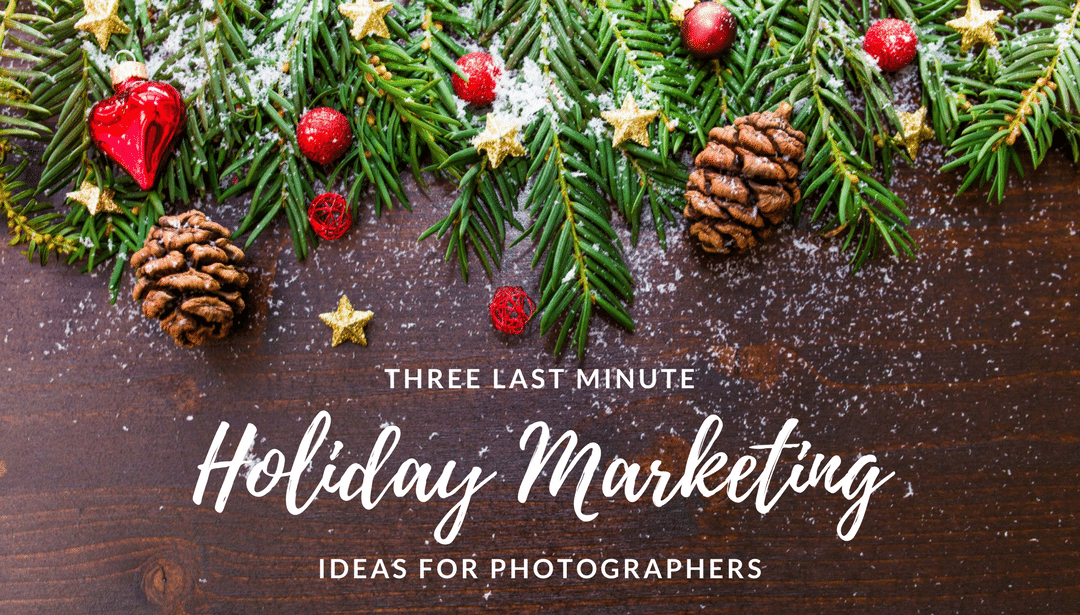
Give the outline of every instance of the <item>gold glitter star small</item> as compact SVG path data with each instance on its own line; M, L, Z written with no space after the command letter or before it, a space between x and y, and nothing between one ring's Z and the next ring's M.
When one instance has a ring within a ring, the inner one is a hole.
M370 0L360 0L356 2L349 2L338 5L339 12L344 16L354 22L349 34L357 41L373 34L383 38L390 38L388 27L385 22L385 17L393 8L393 2L382 2Z
M102 51L106 49L112 34L127 34L131 29L118 18L119 0L85 0L86 14L73 26L77 29L93 33L97 40Z
M902 131L895 136L896 141L903 144L913 161L916 157L921 144L924 140L932 138L935 134L926 122L927 107L923 106L917 111L912 113L898 112L897 115L901 122Z
M114 191L110 189L102 190L88 181L83 181L78 191L68 192L65 198L73 200L84 205L92 216L96 215L101 212L112 213L123 213L122 209L117 205L113 199Z
M967 11L963 17L946 22L947 26L962 34L961 51L966 53L975 44L979 42L995 47L999 44L994 29L1003 13L1001 10L987 11L982 9L980 0L968 0Z
M670 18L673 23L680 24L684 21L685 15L688 11L696 5L697 0L676 0L671 4Z
M627 140L632 140L646 147L650 147L650 140L647 131L647 126L659 115L657 110L643 110L639 109L633 95L627 94L620 109L601 112L601 116L614 127L614 133L612 141L612 146L617 146Z
M477 135L470 143L479 151L486 151L491 167L496 169L507 156L524 156L528 153L520 141L519 134L520 125L497 117L492 114L488 114L484 131Z
M337 308L334 312L320 314L320 318L324 323L332 328L332 346L336 346L346 341L350 341L366 346L367 342L363 327L373 318L374 312L354 310L346 295L342 295Z

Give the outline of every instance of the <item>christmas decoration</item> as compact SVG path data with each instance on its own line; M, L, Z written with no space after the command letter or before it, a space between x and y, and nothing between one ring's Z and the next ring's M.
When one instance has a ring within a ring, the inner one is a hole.
M463 56L457 61L457 65L469 79L463 79L455 73L452 77L453 90L456 95L467 103L474 106L485 106L491 104L495 99L495 88L502 72L495 64L493 59L489 54L481 52L473 52Z
M999 10L986 11L982 9L980 0L968 0L966 13L963 17L947 21L946 25L962 35L960 48L962 52L967 52L977 43L984 43L993 47L998 46L998 39L993 31L1003 13ZM1075 26L1075 16L1073 20Z
M717 2L707 1L697 5L686 13L681 26L681 42L697 59L712 59L718 57L729 48L734 40L737 28L737 22L731 12L723 5Z
M673 162L693 153L707 139L706 130L786 101L797 105L793 126L811 136L800 181L808 224L837 240L857 269L882 250L901 255L916 251L902 201L889 186L897 156L907 156L893 137L897 116L883 101L896 100L890 82L862 47L862 24L874 23L883 8L917 26L925 53L903 86L919 88L928 108L925 118L950 159L941 171L963 173L963 188L989 182L989 197L1000 200L1019 160L1040 164L1054 143L1073 143L1076 108L1080 107L1080 44L1075 3L1064 0L1027 0L999 52L973 62L961 50L965 38L945 26L951 6L933 2L888 4L814 0L810 4L725 2L741 28L729 54L703 63L682 46L663 46L680 34L678 1L648 8L631 0L482 3L465 14L445 0L392 5L350 1L345 18L337 4L305 3L302 19L273 19L240 3L181 3L138 20L138 33L158 80L182 85L191 125L147 192L126 181L109 182L117 203L140 203L117 214L89 216L82 206L57 210L36 195L66 194L87 182L104 186L109 179L90 143L89 106L108 95L108 59L67 27L85 18L83 2L33 3L6 17L0 43L29 65L8 73L0 102L19 112L0 115L0 153L0 208L14 237L36 261L63 260L93 271L113 259L110 289L115 293L124 277L121 255L137 252L167 203L250 201L235 233L251 243L279 217L288 223L298 259L311 253L311 228L303 212L326 185L341 185L348 202L370 197L374 213L409 201L402 175L410 171L421 185L425 167L457 186L452 202L423 236L441 238L464 276L473 262L490 272L499 266L511 227L526 227L539 274L539 332L554 333L556 354L569 345L584 353L595 314L633 331L634 276L624 257L645 228L664 246L672 222L684 207L687 173ZM483 131L485 118L460 107L450 85L457 59L498 36L507 97L495 101L495 113L510 130ZM289 144L304 110L331 105L347 113L360 150L332 165L307 164ZM615 147L601 114L628 94L660 114L647 149L630 139ZM611 221L625 220L631 234L626 243ZM390 37L372 36L372 27L382 23Z
M692 222L690 234L701 241L704 251L722 254L745 252L770 235L774 227L782 222L801 195L796 179L804 158L806 139L804 134L789 125L791 106L785 102L774 112L756 113L736 119L734 124L709 131L710 142L695 159L696 169L690 176L685 195L687 204L683 215Z
M171 150L175 138L183 127L186 117L184 102L175 88L166 83L147 81L146 65L136 62L122 62L111 71L112 82L117 94L95 104L90 110L88 118L89 132L95 144L110 158L122 166L143 190L149 190L153 185L161 162Z
M514 287L504 286L497 289L489 306L489 310L494 327L501 332L510 335L517 335L523 332L535 309L535 305L521 287Z
M884 71L895 72L909 65L914 59L917 53L918 39L913 29L907 22L897 19L883 19L876 22L867 30L863 44L863 50L876 61L879 67Z
M178 345L190 347L227 336L245 307L241 294L248 282L248 276L237 266L245 254L229 241L231 231L207 219L199 210L191 210L176 216L163 216L149 232L143 248L131 256L130 265L137 272L133 298L142 302L142 312L148 318L160 319L163 330L173 337Z
M491 168L497 168L507 156L523 156L528 153L521 143L519 134L520 126L510 121L499 118L492 114L487 114L485 130L472 139L472 145L480 152L486 152Z
M84 181L81 185L78 191L70 192L66 194L66 198L73 200L84 205L92 217L101 212L110 213L122 213L122 210L116 204L113 199L113 191L109 189L102 190L89 181Z
M353 135L348 120L342 113L328 107L320 107L307 112L299 122L296 135L300 150L307 158L319 164L329 164L342 156L352 143Z
M369 0L360 0L356 2L349 2L338 5L339 13L354 22L349 34L356 40L360 40L370 35L374 35L384 38L390 38L389 30L385 22L386 15L394 8L392 2L385 2Z
M628 139L636 142L645 147L650 147L650 142L647 130L648 125L657 117L659 111L651 110L643 110L639 109L636 102L631 94L627 94L620 109L601 112L601 117L614 127L614 133L612 141L612 146L617 146Z
M131 29L118 18L119 0L85 0L84 4L86 11L85 15L74 24L76 29L93 33L102 51L106 50L112 34L127 34Z
M339 239L351 227L352 219L350 211L344 197L335 193L325 193L313 199L309 206L308 211L309 221L315 233L320 237L327 240Z
M374 316L373 312L355 310L346 296L342 294L337 309L333 312L320 314L320 319L332 329L332 339L331 343L334 347L346 341L366 346L367 342L364 328Z
M925 120L927 112L927 107L922 107L917 111L912 113L898 112L897 115L901 122L902 131L896 135L896 140L903 144L911 159L915 159L921 144L924 140L932 138L934 134L933 130L927 125Z
M671 3L671 9L669 15L671 21L676 24L680 24L684 21L686 13L694 7L698 0L676 0Z

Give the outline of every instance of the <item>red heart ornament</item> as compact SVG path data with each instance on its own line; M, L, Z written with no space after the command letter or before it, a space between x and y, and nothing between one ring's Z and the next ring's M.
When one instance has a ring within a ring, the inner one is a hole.
M181 129L186 119L186 110L180 94L170 84L148 81L135 75L116 85L117 94L98 102L91 108L88 119L91 136L95 143L106 155L124 168L144 190L152 188L162 159L171 151L172 142Z

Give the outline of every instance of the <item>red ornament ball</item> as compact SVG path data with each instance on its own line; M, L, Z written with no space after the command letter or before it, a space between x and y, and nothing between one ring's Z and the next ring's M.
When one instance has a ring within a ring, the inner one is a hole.
M863 50L876 61L882 70L891 72L900 70L908 65L915 59L917 52L918 38L912 27L907 22L897 19L883 19L876 22L867 30L863 44Z
M511 335L521 334L535 309L535 305L522 288L505 286L497 289L493 299L489 306L490 313L494 327L501 332Z
M681 28L681 42L697 59L713 59L718 57L732 45L737 29L737 23L733 14L722 4L710 1L700 3L686 13Z
M316 197L310 204L308 210L309 221L313 229L318 236L326 240L333 240L341 237L351 227L352 221L351 214L344 197L335 193L326 193Z
M309 159L320 164L327 164L341 157L352 143L353 135L347 119L343 114L331 108L321 107L309 111L301 118L297 130L297 139L301 152Z
M473 52L461 57L457 62L457 66L468 76L468 80L462 79L456 72L452 78L453 89L455 94L470 105L479 106L485 106L491 104L495 98L495 88L502 73L489 54L482 52Z

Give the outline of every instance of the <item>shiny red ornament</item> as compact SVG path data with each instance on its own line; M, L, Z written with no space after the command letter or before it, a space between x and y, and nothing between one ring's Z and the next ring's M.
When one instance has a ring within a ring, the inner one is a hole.
M534 312L536 306L521 287L505 287L497 288L493 299L489 306L490 313L494 327L501 332L511 335L521 334Z
M137 62L122 62L112 70L112 79L116 94L93 105L88 116L89 133L95 144L109 157L125 169L144 191L152 187L162 161L170 152L175 138L181 130L186 120L186 109L182 98L175 88L167 83L148 81L145 65Z
M502 73L489 54L482 52L473 52L461 57L457 62L457 66L469 77L467 81L455 73L452 78L454 94L471 105L478 106L485 106L491 104L496 97L495 89Z
M718 57L732 45L737 29L737 23L733 14L724 6L717 2L701 2L686 13L681 28L681 42L697 59L713 59Z
M346 201L344 197L335 193L326 193L316 197L310 204L308 210L309 221L313 229L318 236L326 240L338 239L348 231L352 223L352 217Z
M316 163L325 165L340 158L351 145L353 136L348 120L342 113L327 107L320 107L307 112L299 122L296 135L300 150L305 156Z
M897 19L883 19L876 22L867 30L863 44L863 50L876 61L882 70L891 72L900 70L908 65L915 59L917 52L918 38L912 27L907 22Z

